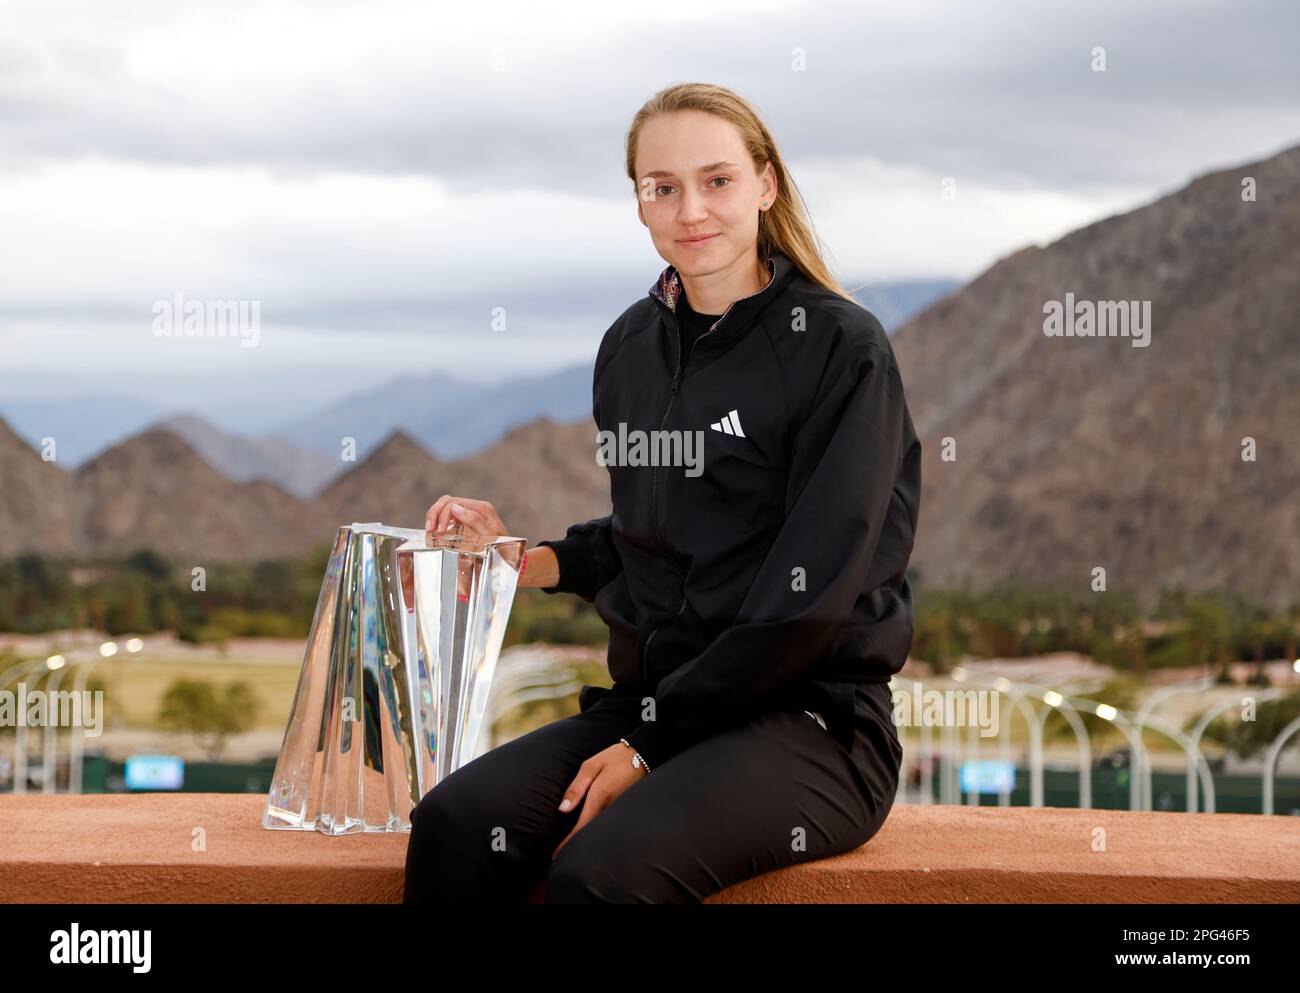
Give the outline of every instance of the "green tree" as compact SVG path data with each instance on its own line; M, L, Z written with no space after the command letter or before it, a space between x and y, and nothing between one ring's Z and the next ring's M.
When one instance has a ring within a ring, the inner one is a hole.
M1239 756L1244 759L1264 750L1273 742L1284 727L1300 715L1300 690L1283 697L1258 704L1254 721L1239 721L1228 728L1225 736L1227 745ZM1293 737L1288 744L1294 748L1300 741L1300 737Z
M165 580L170 576L171 569L166 559L150 548L142 548L129 555L125 561L126 568L150 580Z
M165 694L159 712L159 723L172 730L195 735L210 760L216 761L224 749L228 735L245 732L253 726L260 703L252 688L241 680L226 684L220 693L209 681L180 679L172 683Z

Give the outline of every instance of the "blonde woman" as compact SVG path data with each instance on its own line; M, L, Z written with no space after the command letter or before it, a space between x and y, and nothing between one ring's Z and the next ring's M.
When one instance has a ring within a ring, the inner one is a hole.
M612 513L529 549L522 584L590 601L608 626L611 687L583 686L579 713L547 725L476 758L433 788L415 808L406 864L406 902L464 903L522 900L544 880L546 902L690 903L763 872L852 850L877 833L894 802L902 751L892 718L888 679L905 663L913 632L912 593L906 575L919 509L920 451L889 340L877 319L840 288L826 266L774 139L748 102L719 85L679 84L661 91L636 113L627 137L627 171L635 189L637 215L667 266L647 293L616 318L599 345L593 376L593 411L610 477ZM491 536L509 533L490 502L445 494L428 508L426 527Z

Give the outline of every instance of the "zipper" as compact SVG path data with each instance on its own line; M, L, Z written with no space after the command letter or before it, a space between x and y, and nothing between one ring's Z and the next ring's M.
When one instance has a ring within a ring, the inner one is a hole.
M660 629L679 619L686 605L686 600L684 586L684 575L682 575L682 582L681 603L676 614L670 619L655 627L650 634L645 643L642 650L642 674L644 686L649 687L648 666L648 650L651 642Z
M664 428L684 375L681 338L677 325L676 306L669 308L673 315L672 330L677 353L677 361L669 399L659 426L660 431ZM662 627L679 619L686 605L683 573L682 582L681 604L673 617L653 629L642 648L641 663L643 681L648 687L648 649L654 637ZM660 526L656 496L657 467L651 465L650 515L655 535L663 546L667 545ZM697 338L691 353L696 354L700 343L719 328L739 300L733 302L711 327ZM774 271L769 268L769 278L762 288L750 297L742 298L747 300L764 292L774 279Z
M675 312L673 332L677 350L678 360L668 404L660 424L661 431L665 426L674 401L679 392L680 383L684 373L680 335L675 325ZM686 603L683 574L682 579L681 603L676 614L669 620L655 627L647 639L642 650L642 674L644 683L649 686L648 669L648 650L654 637L662 627L679 619L684 610ZM656 535L663 546L667 544L661 531L656 498L656 467L651 466L651 515ZM721 325L731 307L703 334L697 338L691 354L695 354L700 342L711 334Z
M674 401L678 393L680 384L683 374L680 336L674 318L673 334L675 343L677 347L677 367L674 374L670 396L659 426L659 430L663 429L666 423ZM662 546L666 544L660 525L657 509L656 491L657 466L651 466L650 515L655 534Z
M676 325L676 314L675 310L672 330L677 352L677 361L670 396L659 426L660 431L664 428L684 375L681 338ZM656 496L657 467L651 466L651 477L650 510L652 523L656 536L662 545L667 545L660 526ZM720 327L735 303L734 301L711 327L697 338L692 351L693 356L701 342L716 331Z

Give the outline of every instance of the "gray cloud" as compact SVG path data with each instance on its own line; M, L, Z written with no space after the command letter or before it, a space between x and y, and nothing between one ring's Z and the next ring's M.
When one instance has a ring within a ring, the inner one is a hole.
M393 16L390 44L362 56L343 73L325 67L301 79L261 82L234 77L226 94L194 93L131 73L128 41L148 23L72 38L16 32L0 45L0 147L7 162L94 154L155 163L252 164L294 170L338 169L436 175L459 191L538 184L585 194L625 195L629 187L621 172L621 138L633 111L648 94L668 80L704 77L734 86L758 102L786 148L805 156L873 155L888 163L921 164L987 182L1079 188L1160 183L1214 157L1245 158L1284 146L1300 134L1300 63L1290 49L1300 33L1300 6L1260 0L1238 3L1092 3L1069 9L1029 2L940 6L924 19L873 19L865 8L811 5L749 18L726 17L671 32L672 45L646 43L660 37L641 24L612 24L554 53L508 44L506 72L491 70L491 40L450 53L403 40L403 21ZM1090 50L1107 48L1107 72L1089 70ZM238 52L192 52L197 59L237 62ZM795 48L806 50L807 71L789 70ZM176 8L151 4L164 29Z
M381 332L413 371L437 366L436 335L469 367L490 308L505 306L522 345L494 339L491 368L515 374L528 364L582 360L614 317L644 292L662 264L635 218L621 145L632 114L653 91L676 80L702 79L731 86L754 101L776 135L848 284L912 276L970 276L1001 254L1151 199L1208 170L1264 157L1300 139L1300 61L1293 56L1300 6L1275 0L1222 3L913 3L873 8L847 3L609 8L559 11L536 5L476 11L387 2L72 3L8 2L0 16L0 229L0 343L48 341L34 359L0 348L0 385L16 389L42 376L78 389L108 374L163 403L199 392L208 369L190 353L140 346L153 301L181 291L193 299L260 299L269 326L294 328L297 352L268 345L211 387L208 403L267 393L279 381L286 397L350 381L348 342ZM956 176L964 197L957 206L937 203L937 177ZM288 373L300 355L319 369L310 385ZM366 353L368 383L386 376L387 357ZM1107 72L1090 71L1093 46L1106 47ZM505 53L505 72L491 69L498 47ZM797 51L806 57L806 72L790 70Z

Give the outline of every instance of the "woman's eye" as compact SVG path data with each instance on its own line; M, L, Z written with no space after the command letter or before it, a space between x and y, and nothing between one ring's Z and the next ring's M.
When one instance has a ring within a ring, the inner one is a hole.
M656 186L655 193L656 196L666 196L669 194L661 192L666 189L672 189L672 187L665 184L657 187Z
M729 177L713 177L715 178L709 182L716 182L720 180L729 183L730 181ZM713 187L716 189L722 187Z

